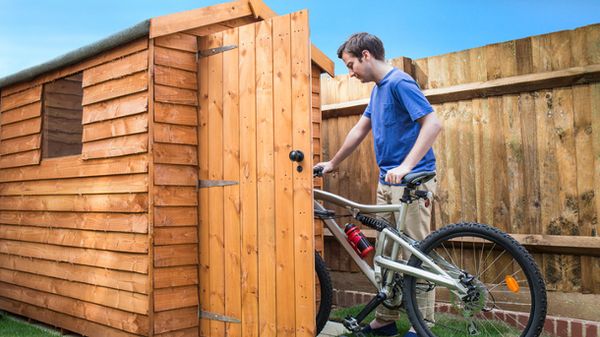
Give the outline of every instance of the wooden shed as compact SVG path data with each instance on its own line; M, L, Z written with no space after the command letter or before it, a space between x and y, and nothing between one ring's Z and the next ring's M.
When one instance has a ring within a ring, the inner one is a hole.
M277 17L261 0L242 0L155 18L39 66L0 79L0 309L89 336L314 336L315 303L313 250L322 248L321 230L313 228L312 199L312 162L320 159L320 73L333 73L333 62L310 43L307 11ZM291 150L302 150L307 156L298 164L289 160Z

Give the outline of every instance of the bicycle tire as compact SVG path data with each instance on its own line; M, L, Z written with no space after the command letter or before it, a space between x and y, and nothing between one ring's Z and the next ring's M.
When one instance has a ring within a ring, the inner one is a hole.
M319 283L320 295L320 301L316 317L316 336L322 331L328 320L332 307L333 290L330 276L324 261L317 251L315 251L315 270Z
M459 251L453 244L460 242L460 259L456 259L460 264L470 258L461 255L471 248L464 250L465 242L469 242L467 237L477 238L472 242L473 250L470 254L471 260L463 264L474 266L478 277L472 283L475 296L471 297L471 301L459 298L448 291L444 293L443 286L436 285L436 297L434 307L438 308L445 305L446 314L440 313L436 308L434 322L428 322L423 317L417 298L417 293L425 293L417 288L417 278L409 275L405 276L403 289L406 308L409 319L419 336L434 337L451 334L467 336L476 333L480 336L493 335L497 336L496 331L506 328L510 330L509 324L497 320L498 317L515 317L514 323L518 327L510 331L517 336L522 327L521 337L538 337L542 331L546 317L547 301L544 279L534 260L524 247L506 233L490 226L474 223L462 223L447 226L432 233L419 244L419 250L439 261L451 261L454 266L453 252ZM488 257L477 266L476 258L480 252L475 243L481 244L481 257L483 257L485 247L491 247L487 255L499 256L489 264ZM510 271L517 270L513 275L519 278L515 286L511 275L506 275L505 271L509 264L501 264L510 258ZM420 268L422 261L412 255L408 263L411 266ZM521 305L524 310L507 311L499 306L498 302L507 307ZM452 327L452 320L465 320L464 330L458 334L453 330L462 329L463 322ZM501 278L504 273L505 281L495 285L493 280L490 285L489 279ZM440 259L442 248L446 250L447 258ZM445 294L448 299L437 299L439 293ZM499 260L507 251L509 255L503 260ZM448 250L446 244L452 244L452 249ZM431 300L424 308L431 307ZM485 334L480 333L481 328L485 329ZM454 273L459 270L449 267ZM495 268L487 274L489 268ZM443 322L445 314L448 320ZM498 273L495 269L499 269L504 268ZM520 286L526 282L527 287ZM483 239L490 242L484 244ZM497 245L499 249L494 252ZM519 304L519 300L525 304Z

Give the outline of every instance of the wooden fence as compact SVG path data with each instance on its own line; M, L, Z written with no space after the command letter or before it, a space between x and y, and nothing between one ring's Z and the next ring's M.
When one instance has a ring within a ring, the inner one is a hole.
M598 234L598 215L600 211L600 108L600 24L575 29L520 39L442 55L413 60L403 57L391 60L394 65L415 77L443 123L444 129L434 145L439 179L439 192L435 199L434 228L464 220L492 224L512 234L534 252L537 261L543 270L549 290L600 294L600 238ZM322 80L323 139L322 144L324 161L332 157L339 148L349 130L358 120L366 105L373 84L362 84L346 75ZM372 136L369 136L351 157L342 164L338 173L324 179L325 189L365 203L374 202L378 171L373 152ZM329 242L326 246L326 260L333 270L352 271L351 262L335 252L339 248Z

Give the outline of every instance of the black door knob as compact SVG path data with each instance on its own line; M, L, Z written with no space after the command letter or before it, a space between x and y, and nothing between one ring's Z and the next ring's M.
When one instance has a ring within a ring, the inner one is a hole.
M304 155L302 151L298 150L294 150L289 153L289 157L291 161L294 161L299 163L303 161L304 157Z

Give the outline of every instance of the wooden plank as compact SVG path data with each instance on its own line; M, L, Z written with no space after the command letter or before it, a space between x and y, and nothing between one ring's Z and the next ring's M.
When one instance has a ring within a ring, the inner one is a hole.
M493 196L491 200L494 204L493 209L493 224L506 232L510 228L509 201L507 169L499 170L495 169L493 175ZM504 145L504 136L505 130L503 129L502 112L504 111L502 97L495 97L489 99L491 133L492 139L492 145L493 167L500 167L506 164L507 160L506 149Z
M557 70L566 69L574 66L573 58L571 52L571 31L565 30L566 31L554 32L549 35L552 52L551 62L551 66L552 70Z
M155 64L158 65L179 69L192 72L196 72L196 58L195 53L187 52L159 47L155 47Z
M147 276L142 274L121 271L102 268L79 265L75 265L70 263L12 255L6 255L2 254L0 261L0 268L20 271L32 274L48 276L57 279L65 280L71 283L77 283L86 284L114 289L126 292L134 292L139 294L143 294L147 293Z
M82 85L84 88L107 81L116 79L148 69L148 51L146 50L115 60L89 69L87 69L83 72L83 78Z
M163 311L189 307L196 307L198 304L198 292L196 286L183 286L185 287L170 288L158 289L154 291L154 309L156 313Z
M274 142L273 125L273 68L272 21L263 21L256 24L256 77L257 130L264 130L256 133L257 153L257 216L259 225L258 230L258 267L260 271L259 276L259 336L276 336L277 315L275 292L273 285L276 281L275 274L275 236L274 225L275 217L274 202L274 173L273 150Z
M198 271L196 266L184 266L182 267L162 268L158 268L154 269L154 288L157 289L177 287L191 285L198 285ZM196 291L197 293L197 286Z
M198 177L197 168L192 166L167 165L159 164L155 164L155 175L154 182L156 185L173 186L196 186L198 182Z
M446 185L447 169L445 147L445 136L446 130L444 128L432 146L436 157L437 183L437 191L434 199L432 216L433 218L432 229L436 229L440 228L441 224L446 224L450 223L447 204L448 202L448 192ZM478 109L475 101L472 104L472 124L474 124L471 128L473 131L472 139L473 149L473 153L472 166L478 168L477 156L479 147L475 135L479 129L474 128ZM443 121L444 113L441 106L434 105L433 107L439 119ZM475 191L475 212L477 215L477 184L474 183ZM477 175L475 174L470 178L476 180ZM376 203L376 196L374 199Z
M197 89L197 81L195 72L193 72L160 66L157 65L155 68L155 83L168 86L190 89Z
M13 285L4 282L0 282L0 295L4 297L16 300L55 311L67 314L94 322L106 325L132 333L144 334L148 333L148 321L146 316L128 313L120 310L112 309L99 305L40 291L32 289L28 289Z
M168 48L191 52L197 52L197 37L193 35L182 33L175 33L168 35L159 37L154 40L154 45Z
M4 211L0 213L0 223L23 226L32 226L56 228L65 228L89 230L99 230L107 232L118 232L147 233L148 221L147 216L143 214L95 213L75 213L53 212L31 212L19 210L20 211Z
M80 195L91 194L127 193L148 192L148 183L146 174L138 174L136 175L125 175L109 177L78 178L55 180L7 183L0 184L0 195L4 196L19 195L63 195L76 194Z
M562 88L553 90L553 102L555 113L557 117L554 121L554 129L557 137L555 142L558 174L558 181L560 188L558 196L560 205L560 212L559 223L562 234L578 235L582 235L578 222L578 217L579 209L577 200L578 194L577 192L576 159L573 154L576 153L574 129L574 109L573 90L570 88Z
M141 114L90 124L84 125L82 139L83 143L99 140L143 133L148 132L148 114L145 113Z
M148 134L144 133L134 135L112 138L90 142L83 143L82 153L81 157L85 160L90 159L114 157L147 152L148 148Z
M0 157L0 169L20 167L31 165L36 165L40 163L41 151L39 149L15 154L4 155Z
M515 40L515 47L517 71L518 75L528 74L533 72L532 46L531 38L524 38L522 39Z
M154 244L157 246L166 245L184 244L191 243L198 243L198 233L196 227L164 227L162 228L156 228L154 232L155 238Z
M573 86L573 102L575 150L576 168L575 174L577 178L578 212L579 216L578 221L578 225L581 235L592 235L594 227L593 223L596 212L594 201L596 197L594 190L594 168L595 160L588 160L593 157L593 138L591 102L591 94L589 85Z
M0 277L2 281L17 286L29 288L48 293L77 299L77 300L89 302L107 307L144 315L148 313L148 295L139 294L102 287L73 282L65 280L60 280L44 276L4 269L0 268Z
M525 229L522 225L525 218L525 210L523 206L526 202L524 187L525 188L523 159L525 150L522 139L522 128L521 119L518 114L519 96L513 95L507 95L502 97L502 104L504 113L502 115L503 129L503 133L506 155L507 179L507 183L509 202L508 206L510 226L507 228L509 233L525 233Z
M209 236L209 245L210 255L209 259L210 273L209 280L210 288L210 297L209 312L224 312L225 302L224 285L225 281L224 264L225 260L224 241L224 210L223 205L224 199L224 188L213 188L208 190L208 207L200 212L208 212ZM223 81L224 72L223 65L223 53L208 57L208 79L209 83L208 92L208 125L207 132L209 140L208 147L208 179L213 180L223 180L223 174L223 96L224 92ZM223 46L223 36L221 32L207 37L207 45L209 49ZM223 335L225 327L223 322L211 320L210 325L210 334L216 336Z
M591 116L592 135L593 145L593 152L591 157L594 161L593 165L595 169L594 172L594 191L600 191L600 137L597 136L600 132L600 84L596 83L590 86ZM596 215L600 214L600 197L596 196L595 199ZM593 234L598 235L598 229L597 227L593 229ZM595 259L596 266L600 266L600 260ZM596 282L595 289L600 288ZM597 294L599 290L595 290Z
M292 138L291 79L292 75L290 71L280 71L277 76L273 76L273 96L279 98L273 102L273 115L274 130L278 130L274 135L274 145L275 193L274 203L275 213L275 235L276 273L275 296L277 308L287 308L287 310L277 310L277 335L293 336L295 332L295 306L289 305L295 301L294 274L294 254L293 249L288 249L294 245L293 228L293 222L288 220L293 218L293 191L293 165L289 160L289 153L292 149ZM290 26L289 17L280 16L273 18L273 69L291 70L291 61Z
M64 94L69 95L82 96L82 79L77 80L72 77L70 78L65 78L59 79L53 82L47 83L45 84L43 89L44 95L53 94ZM81 72L79 75L81 76Z
M245 145L240 147L240 198L245 201L241 205L242 247L243 247L241 259L242 278L241 282L242 288L242 309L241 316L243 337L259 337L258 314L258 267L257 208L256 194L257 190L256 131L256 109L255 62L256 58L255 47L255 25L247 25L239 28L239 51L240 119L240 143Z
M0 131L0 140L4 141L8 139L25 136L42 132L41 131L41 117L34 118L18 122L7 125L3 125Z
M83 107L82 122L83 124L87 124L107 120L133 115L148 111L148 95L145 91L141 93L135 94L98 103L89 105Z
M32 258L44 259L96 267L101 267L144 274L147 273L148 264L147 257L143 254L135 254L79 248L24 242L17 242L6 240L0 240L0 253Z
M0 182L20 181L78 177L142 173L147 172L147 155L137 155L132 156L104 160L84 161L79 156L75 156L53 159L48 159L41 162L39 166L35 167L12 169L5 169L0 171Z
M84 319L80 319L75 317L32 305L27 304L22 302L4 298L0 298L0 308L7 311L11 312L43 322L47 324L59 326L70 331L76 332L86 336L95 337L136 337L137 335L128 333L124 331L99 324Z
M476 187L473 178L475 175L475 167L473 164L474 150L472 101L462 101L458 103L457 117L458 125L458 142L460 150L457 157L460 163L460 192L462 212L462 218L468 221L476 221L477 217L477 210ZM457 81L463 81L463 78L458 78ZM458 62L462 62L460 59ZM439 155L439 152L435 154Z
M56 93L51 93L47 91L49 90L44 91L44 110L49 107L52 108L57 108L56 110L64 109L65 110L77 110L81 111L81 103L82 97L81 90L80 88L78 92L64 94ZM59 81L55 83L60 83Z
M533 95L526 93L520 95L518 102L518 112L520 119L521 125L523 125L522 134L523 148L527 149L524 153L523 161L524 173L523 178L524 182L525 200L525 204L524 211L525 217L521 224L523 227L519 233L542 233L538 230L540 221L540 172L537 168L538 147L537 132L537 122L535 110L535 100Z
M17 108L11 110L5 111L0 114L0 125L6 126L5 125L41 116L41 102L37 102L33 103Z
M165 103L180 104L184 105L197 106L197 102L196 91L171 87L164 86L160 85L155 85L155 101Z
M3 93L2 102L0 112L4 113L6 111L27 105L41 100L42 94L42 86L36 86L31 88L14 94L9 94L4 88L2 92Z
M148 74L145 70L140 72L117 79L84 88L84 94L82 102L84 106L128 95L145 91L148 89Z
M36 85L39 85L80 72L85 69L87 69L106 62L123 57L148 48L148 38L141 38L132 42L105 52L86 61L62 68L43 75L31 81L14 85L2 90L3 97L26 89Z
M155 115L154 120L158 123L167 123L181 125L195 126L198 124L197 120L197 108L195 107L183 105L171 104L156 102L155 105Z
M86 248L137 253L144 253L148 251L146 236L145 234L107 233L66 229L31 227L27 227L8 225L0 225L1 232L0 238L10 240L41 243L74 247Z
M170 187L160 186L155 189L154 197L156 206L196 206L198 203L196 196L196 187Z
M154 223L156 227L167 226L198 226L197 207L155 207L154 219Z
M331 76L335 76L335 66L334 62L330 59L320 50L311 43L311 55L312 61L316 64L325 72Z
M198 140L196 127L167 124L159 123L154 123L154 141L164 143L180 144L197 145Z
M154 163L168 164L191 165L197 165L198 162L196 146L172 144L156 143L154 146Z
M154 247L154 267L168 267L192 265L196 265L198 262L198 245L194 244L187 244L185 245L180 245L160 246Z
M194 327L190 328L172 331L162 334L156 334L153 336L158 337L197 337L198 335L198 329L197 327Z
M154 317L154 333L157 334L189 328L196 327L198 324L198 313L197 308L193 307L166 311L156 313Z
M209 58L198 58L198 82L199 84L198 97L199 104L198 109L199 136L198 157L198 167L200 179L209 179L209 148L210 140L208 131L209 127L209 89L210 85L209 80ZM210 238L209 205L209 191L206 189L200 189L198 194L199 202L199 234L200 232L199 245L200 253L199 278L200 310L209 311L211 295L210 294ZM199 333L202 337L210 335L210 320L201 319L199 323ZM204 50L208 49L209 42L208 38L199 38L198 50Z
M315 320L314 257L314 250L313 241L314 235L312 193L312 158L308 156L302 164L304 168L303 173L294 172L294 224L295 280L296 332L296 336L315 336ZM296 76L292 76L292 114L293 148L310 152L310 51L308 47L309 36L308 23L308 16L305 10L291 14L291 43L292 73Z
M41 148L41 134L34 134L29 136L19 137L3 141L0 144L0 155L5 155L15 153L24 152Z
M154 38L179 32L228 20L245 17L252 14L250 7L245 1L235 1L191 10L153 18L151 19L150 38Z
M240 210L241 205L240 194L240 185L224 188L224 199L223 212L228 215L224 217L224 248L225 254L224 259L225 285L225 301L224 315L231 317L241 318L241 267L240 263L241 255L241 233ZM239 82L239 49L227 51L223 55L223 65L225 70L223 80L224 93L223 98L223 180L240 181L240 145ZM223 45L239 45L239 32L236 28L223 32ZM241 336L242 328L240 324L225 323L225 333L229 336Z
M111 212L143 212L147 211L148 206L146 194L112 194L108 195L84 195L80 196L76 195L40 196L17 196L0 197L0 209L5 210L20 210L43 211L62 211L83 212L88 211Z

